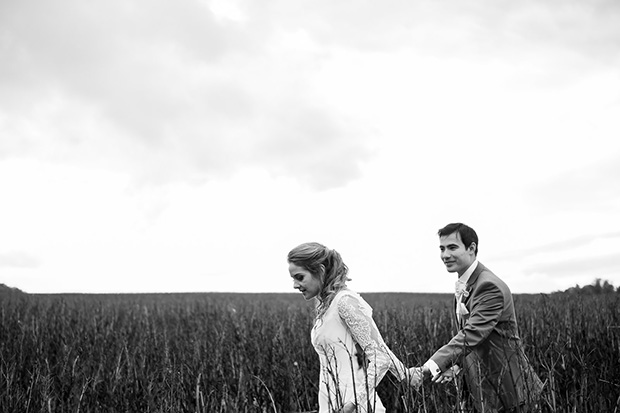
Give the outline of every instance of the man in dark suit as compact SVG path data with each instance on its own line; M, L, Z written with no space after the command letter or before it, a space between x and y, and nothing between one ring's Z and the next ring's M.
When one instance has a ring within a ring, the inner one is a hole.
M441 257L448 271L458 275L455 293L454 307L459 327L458 333L445 345L436 351L421 369L424 376L436 383L446 383L462 373L465 380L465 401L480 412L524 412L535 411L543 387L542 383L531 367L522 347L519 335L512 294L505 283L477 260L478 246L478 237L473 229L461 223L453 223L439 230Z

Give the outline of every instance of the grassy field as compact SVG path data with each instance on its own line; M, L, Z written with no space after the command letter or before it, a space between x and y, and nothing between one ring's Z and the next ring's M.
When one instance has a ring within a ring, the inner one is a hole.
M318 359L309 338L312 321L312 306L296 294L212 294L68 295L39 295L5 294L1 296L0 321L0 412L305 412L317 410ZM554 294L515 297L521 333L529 357L545 385L545 412L620 412L620 294L577 296ZM442 344L450 338L456 329L449 310L450 295L394 294L362 294L374 308L376 321L389 347L409 366L421 364ZM454 387L426 384L419 394L387 377L378 389L390 412L451 412L457 395Z

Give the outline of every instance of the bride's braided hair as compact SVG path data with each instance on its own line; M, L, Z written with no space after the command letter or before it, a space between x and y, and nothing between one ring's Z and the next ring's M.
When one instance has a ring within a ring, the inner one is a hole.
M348 276L348 268L344 263L341 256L336 250L332 250L319 243L313 242L301 244L288 253L288 262L297 265L306 269L314 276L318 277L320 281L321 289L317 297L316 318L320 320L329 307L335 296L338 292L346 287L346 282L351 280Z

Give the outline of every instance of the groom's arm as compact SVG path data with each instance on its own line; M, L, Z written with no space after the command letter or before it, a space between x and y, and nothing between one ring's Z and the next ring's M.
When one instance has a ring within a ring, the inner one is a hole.
M483 282L472 294L472 307L470 315L463 328L452 338L450 342L439 349L435 353L424 365L426 371L428 371L433 378L453 365L459 363L461 359L479 345L486 340L499 320L504 308L504 296L500 288L492 282Z

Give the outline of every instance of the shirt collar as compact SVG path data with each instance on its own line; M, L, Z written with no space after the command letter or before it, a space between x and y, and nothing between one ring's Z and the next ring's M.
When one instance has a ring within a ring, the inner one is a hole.
M477 268L478 262L477 258L474 261L466 271L464 274L459 277L458 281L462 282L466 284L474 271Z

